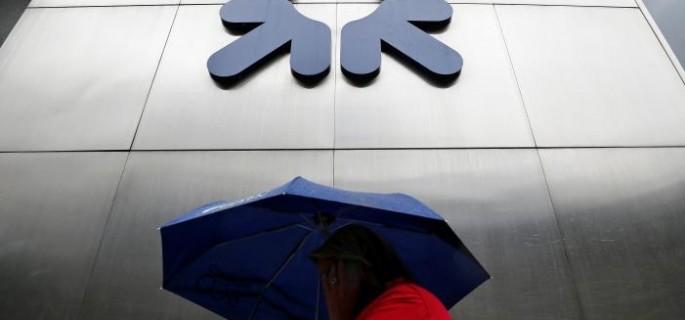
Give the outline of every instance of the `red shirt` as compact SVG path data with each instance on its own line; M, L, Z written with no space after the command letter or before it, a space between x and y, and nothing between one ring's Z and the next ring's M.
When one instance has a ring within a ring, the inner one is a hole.
M364 309L355 320L450 320L451 318L448 312L440 300L427 290L416 284L402 281L390 287Z

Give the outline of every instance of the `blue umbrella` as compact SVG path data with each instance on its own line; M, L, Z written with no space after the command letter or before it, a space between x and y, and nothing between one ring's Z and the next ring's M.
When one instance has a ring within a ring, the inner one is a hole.
M168 222L161 227L163 258L163 288L179 295L231 320L254 319L328 319L327 312L315 263L307 256L339 228L351 223L361 224L376 232L391 243L418 283L432 292L449 308L490 277L476 260L441 216L414 198L401 194L377 194L346 191L316 184L299 177L286 184L270 191L230 203L216 202L196 209Z

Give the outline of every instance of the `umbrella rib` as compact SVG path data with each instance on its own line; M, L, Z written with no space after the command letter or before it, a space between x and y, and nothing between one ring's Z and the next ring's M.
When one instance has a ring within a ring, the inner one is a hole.
M353 223L365 224L367 225L380 226L385 227L385 225L381 223L377 223L359 220L352 219L348 218L340 218L340 220L348 221L340 227L343 227Z
M235 239L221 243L219 246L229 245L237 242L247 240L258 237L274 233L276 233L299 226L309 230L310 229L300 224L302 222L297 222L295 223L283 226L273 229L267 230L241 238Z
M346 218L342 218L339 220L344 220L349 222L339 227L340 228L353 223L363 224L372 226L381 227L388 227L390 226L380 223L370 222ZM429 235L434 234L429 232L424 232L420 230L419 230L402 229L403 232L416 233L416 234Z
M301 239L297 245L276 272L270 279L268 283L264 287L261 292L251 313L249 319L254 319L258 307L261 302L266 291L280 274L283 270L299 251L302 247L306 241L313 233L308 233Z
M304 229L311 231L311 229L304 226L298 222L284 226L274 229L267 230L259 233L250 235L242 238L235 239L215 245L208 249L202 252L205 252L219 248L236 243L236 242L248 240L257 237L265 235L279 232L295 227L301 227ZM170 282L176 275L174 271L174 275L169 279L167 279L167 282ZM205 253L201 253L196 256L200 256ZM184 263L184 268L188 263ZM186 259L190 261L195 259Z

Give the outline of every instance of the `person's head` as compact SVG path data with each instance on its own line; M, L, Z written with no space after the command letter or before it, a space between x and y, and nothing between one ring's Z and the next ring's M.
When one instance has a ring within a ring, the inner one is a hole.
M349 224L339 229L328 238L322 246L310 254L311 258L317 262L320 271L325 277L325 272L329 267L328 265L341 261L354 266L359 266L361 270L346 269L354 271L353 277L361 276L360 307L364 306L369 303L384 291L387 284L397 279L412 280L412 276L394 250L383 238L364 226L356 224Z

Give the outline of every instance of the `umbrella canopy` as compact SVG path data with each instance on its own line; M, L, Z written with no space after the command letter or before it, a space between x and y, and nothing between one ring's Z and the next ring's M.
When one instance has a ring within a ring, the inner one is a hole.
M328 319L316 265L307 255L323 244L326 238L340 227L353 223L364 225L383 237L391 244L419 284L431 291L449 308L490 277L484 269L475 259L442 217L418 200L403 194L377 194L346 191L316 184L299 177L286 184L270 191L230 203L216 202L194 210L168 222L161 227L163 258L163 287L216 313L232 320L255 319Z

